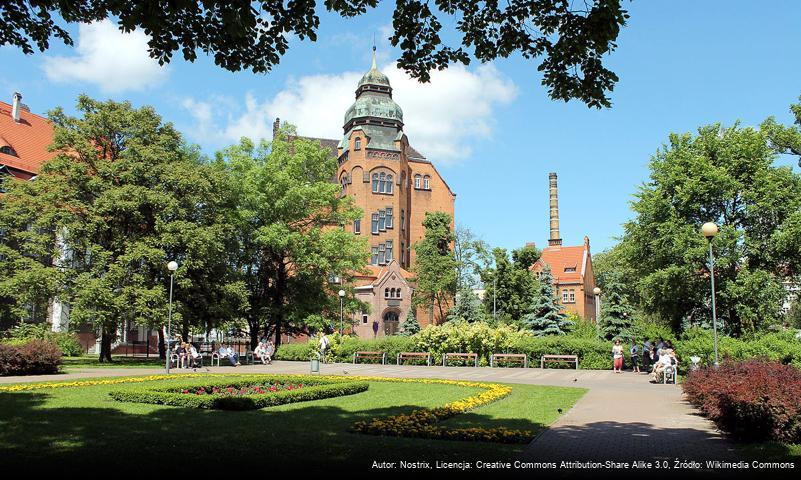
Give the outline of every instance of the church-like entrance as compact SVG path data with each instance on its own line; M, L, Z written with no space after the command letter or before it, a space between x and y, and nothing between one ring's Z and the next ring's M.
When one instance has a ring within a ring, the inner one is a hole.
M388 311L383 315L384 330L384 334L388 336L397 334L399 330L399 315L397 311Z

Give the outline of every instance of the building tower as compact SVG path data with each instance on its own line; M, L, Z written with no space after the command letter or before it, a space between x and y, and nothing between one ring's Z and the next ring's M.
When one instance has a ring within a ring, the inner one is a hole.
M550 215L550 227L549 246L562 246L562 240L560 235L559 220L557 175L554 171L549 174L549 193Z

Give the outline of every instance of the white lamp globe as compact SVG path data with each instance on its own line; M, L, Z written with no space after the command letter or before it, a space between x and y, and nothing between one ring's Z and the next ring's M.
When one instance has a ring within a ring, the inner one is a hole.
M174 261L170 261L167 265L168 269L173 272L177 270L178 267L178 263Z
M343 290L339 290L338 294L340 298L341 297L344 297L346 294L347 293Z
M601 289L599 287L595 287L593 290L593 292L596 296L601 294Z
M708 222L702 225L701 230L704 236L709 239L714 238L718 234L719 230L717 225L713 222Z

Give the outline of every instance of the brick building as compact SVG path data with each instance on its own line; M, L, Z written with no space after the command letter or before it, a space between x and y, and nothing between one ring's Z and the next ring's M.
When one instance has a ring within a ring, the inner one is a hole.
M596 285L592 262L589 237L585 236L583 245L575 246L563 246L559 228L557 173L549 173L550 238L548 246L543 249L541 257L532 267L532 271L539 274L547 264L550 268L554 281L554 289L560 303L566 311L574 313L585 319L596 321L596 299L593 291Z
M426 212L441 211L454 218L455 195L430 160L412 147L405 133L402 108L393 100L389 79L377 69L374 55L371 68L356 85L355 101L345 113L342 138L338 140L328 139L313 139L332 150L338 161L336 179L342 187L342 194L353 196L356 205L363 210L363 217L344 227L355 235L368 236L370 245L370 275L357 277L356 297L372 306L372 311L354 314L353 323L359 336L367 338L395 333L397 322L405 319L409 309L412 289L410 270L414 267L415 257L412 245L424 237L423 222ZM417 317L422 327L437 320L432 311L419 311ZM388 292L401 292L402 298L387 297L385 282L394 284ZM279 122L276 118L275 129Z

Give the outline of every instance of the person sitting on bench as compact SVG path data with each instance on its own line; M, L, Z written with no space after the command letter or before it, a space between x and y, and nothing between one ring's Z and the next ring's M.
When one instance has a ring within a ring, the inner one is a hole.
M269 358L267 354L267 346L265 342L260 342L256 348L253 352L254 358L259 359L265 366L268 362Z
M230 362L232 366L240 366L239 357L237 353L229 346L222 345L218 351L219 358L226 358Z

